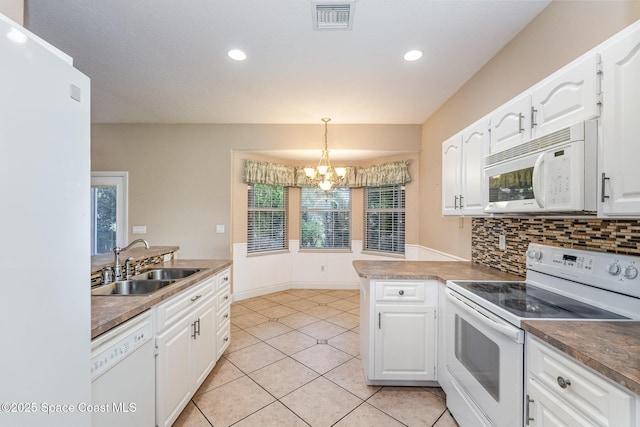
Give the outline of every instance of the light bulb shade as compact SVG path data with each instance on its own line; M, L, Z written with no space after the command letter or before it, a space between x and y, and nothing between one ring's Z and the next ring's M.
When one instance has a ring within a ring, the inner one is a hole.
M344 178L346 174L346 168L344 167L335 167L334 169L339 178Z
M328 166L326 165L318 165L317 168L318 172L320 175L324 175L326 174L328 170Z
M331 189L332 185L332 184L330 181L324 180L318 184L320 188L324 191L327 191Z
M315 178L316 174L316 168L306 167L304 168L305 174L306 176L311 179Z

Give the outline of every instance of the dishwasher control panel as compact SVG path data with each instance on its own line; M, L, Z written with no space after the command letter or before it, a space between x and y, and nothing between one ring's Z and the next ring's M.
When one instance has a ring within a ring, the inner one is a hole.
M149 316L145 314L144 319L135 318L130 321L99 337L92 341L91 364L91 379L94 380L131 354L141 346L153 338L153 330L151 320Z

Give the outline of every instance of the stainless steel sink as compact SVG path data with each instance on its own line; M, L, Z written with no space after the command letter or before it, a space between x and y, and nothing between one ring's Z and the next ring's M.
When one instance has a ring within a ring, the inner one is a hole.
M141 273L132 277L132 279L139 280L176 280L185 278L200 271L200 269L190 268L158 268L160 269L155 269Z
M142 295L151 293L163 288L176 282L178 280L161 280L139 279L129 280L119 281L108 284L95 287L91 291L91 295Z

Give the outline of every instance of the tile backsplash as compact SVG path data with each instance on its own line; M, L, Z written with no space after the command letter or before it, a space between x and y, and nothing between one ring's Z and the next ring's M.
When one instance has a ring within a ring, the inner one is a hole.
M524 259L529 242L585 250L601 251L632 255L640 255L640 220L609 220L590 218L568 218L558 219L536 218L472 218L472 261L524 277L526 270ZM503 233L506 237L506 250L499 250L499 237Z

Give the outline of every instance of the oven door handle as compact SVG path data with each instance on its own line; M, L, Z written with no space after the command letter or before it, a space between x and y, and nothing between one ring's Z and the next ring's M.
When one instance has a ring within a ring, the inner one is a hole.
M448 300L466 313L486 326L506 336L516 343L520 344L524 344L524 333L521 329L511 326L504 325L483 314L472 307L452 294L450 290L446 288L447 298Z

